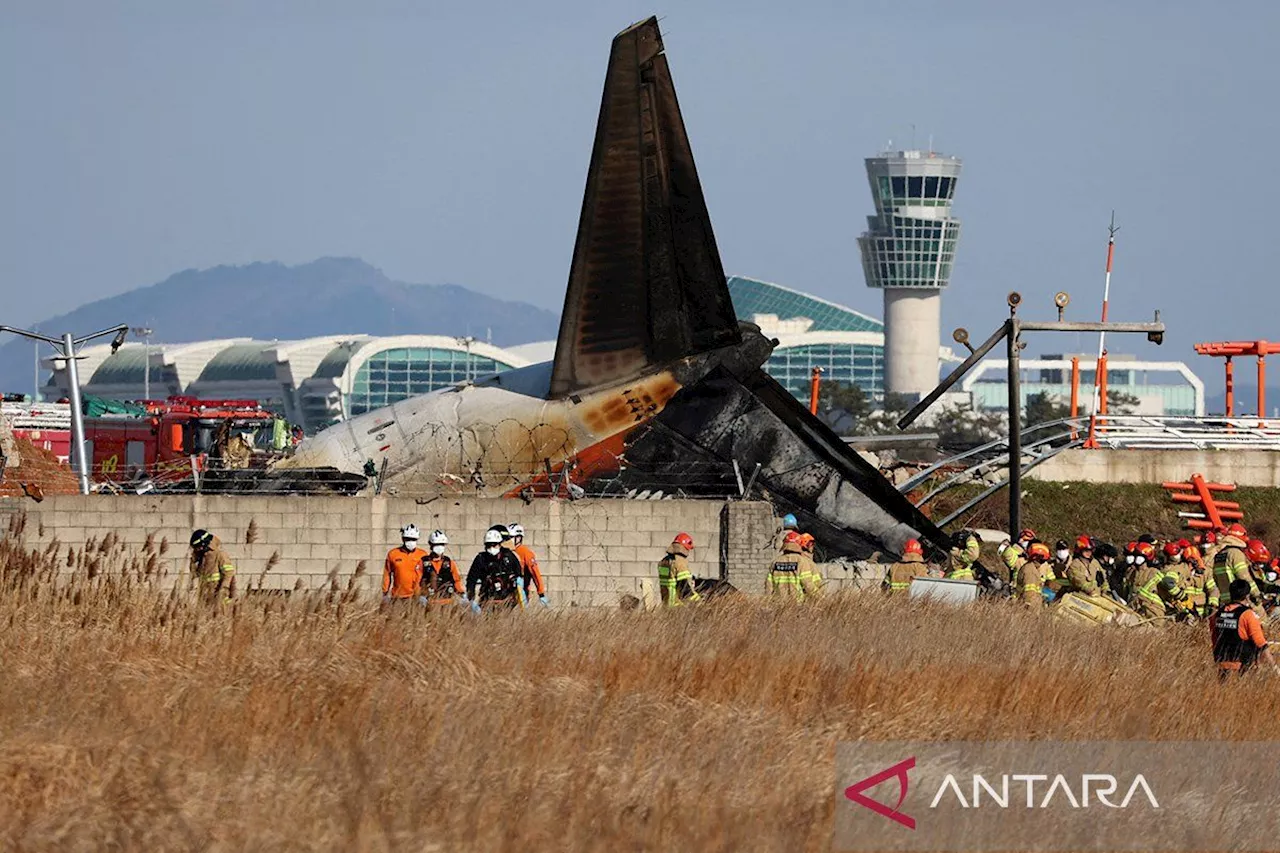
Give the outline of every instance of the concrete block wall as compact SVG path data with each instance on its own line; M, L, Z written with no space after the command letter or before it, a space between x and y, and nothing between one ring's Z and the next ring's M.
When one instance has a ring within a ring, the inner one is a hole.
M775 516L771 505L766 502L733 502L724 505L723 544L726 570L725 579L739 590L750 593L760 593L765 590L769 567L776 556L781 523Z
M1089 450L1075 448L1063 452L1029 472L1029 478L1048 481L1114 483L1160 483L1168 481L1186 481L1193 473L1200 473L1209 481L1256 487L1280 487L1280 452L1268 450Z
M739 541L753 542L776 525L768 503L723 503L719 501L538 500L530 504L508 499L440 498L422 505L408 498L200 496L48 496L41 504L24 499L0 499L0 531L7 530L7 517L25 513L27 546L41 549L54 540L77 551L112 532L128 551L140 553L149 537L157 550L167 542L159 567L172 583L185 580L188 536L195 527L218 534L237 563L240 588L313 589L326 587L334 577L344 589L361 560L367 564L361 587L371 593L378 588L385 551L399 543L399 526L413 521L425 536L438 527L449 533L451 553L465 572L491 524L519 522L527 529L527 541L539 557L552 602L560 606L616 606L624 594L653 601L657 565L676 532L688 532L697 544L690 562L696 575L706 577L736 576L763 562L752 547L738 546ZM735 522L745 526L742 537L732 531Z

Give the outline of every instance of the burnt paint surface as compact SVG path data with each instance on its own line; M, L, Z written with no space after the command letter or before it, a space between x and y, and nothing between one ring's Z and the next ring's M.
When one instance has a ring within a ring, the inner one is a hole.
M662 488L666 493L723 497L737 490L731 462L736 459L745 479L759 462L761 470L756 482L780 513L793 512L826 548L856 558L887 548L896 552L907 538L919 537L942 548L947 537L888 483L876 469L851 450L783 388L758 368L741 379L719 366L701 380L679 391L657 417L629 433L625 445L625 464L597 483L597 491Z

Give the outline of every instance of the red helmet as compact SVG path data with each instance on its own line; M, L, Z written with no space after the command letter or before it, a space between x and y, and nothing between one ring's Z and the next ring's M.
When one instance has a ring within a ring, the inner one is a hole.
M799 537L802 549L806 551L812 551L815 544L815 539L811 534L807 533L801 533Z
M803 540L801 534L794 530L788 530L783 539L783 543L786 544L802 545Z
M1247 530L1240 522L1234 522L1226 530L1227 535L1242 539L1247 538Z
M1175 557L1181 554L1184 549L1179 542L1170 541L1165 544L1162 550L1166 557Z
M1245 554L1248 560L1252 563L1268 563L1271 559L1271 555L1268 548L1261 540L1253 539L1248 542L1245 550Z
M922 545L919 540L913 539L908 539L904 544L902 551L903 555L911 554L915 554L923 556L923 550Z
M1183 550L1191 547L1192 543L1188 540L1184 538L1180 538L1177 542L1178 547Z
M682 532L677 534L672 543L681 545L687 549L694 549L694 542L691 536L686 533Z
M1153 544L1145 542L1138 542L1135 547L1135 553L1145 558L1148 563L1153 562L1157 556L1157 552Z
M1034 561L1048 561L1052 559L1052 555L1048 545L1042 542L1037 541L1030 544L1028 550L1028 558Z
M1124 550L1126 554L1137 554L1138 543L1135 541L1131 541L1126 544Z
M1216 544L1218 540L1218 534L1214 531L1211 530L1204 533L1202 537L1203 544Z
M1086 535L1082 535L1077 538L1075 545L1077 550L1092 550L1094 546L1092 538Z
M1036 539L1037 536L1034 530L1027 528L1029 529L1024 529L1019 533L1018 540L1021 541L1025 541L1029 542Z

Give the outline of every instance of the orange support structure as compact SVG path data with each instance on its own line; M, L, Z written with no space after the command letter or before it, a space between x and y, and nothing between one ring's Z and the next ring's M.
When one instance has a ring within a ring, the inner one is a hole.
M1221 357L1225 358L1226 415L1230 417L1234 416L1234 387L1233 356L1250 355L1257 357L1257 417L1263 420L1266 416L1265 381L1265 359L1267 355L1280 353L1280 344L1270 342L1264 340L1200 343L1195 345L1196 352L1203 355Z
M1227 356L1225 360L1225 396L1226 414L1229 418L1234 416L1234 374L1232 356Z
M1099 413L1103 415L1107 415L1108 409L1107 360L1107 354L1104 352L1098 363L1098 368L1097 381L1099 385L1100 394L1099 399Z
M822 367L815 367L812 369L809 407L811 414L817 415L818 410L821 376L823 371Z
M1218 501L1213 497L1213 492L1233 492L1236 488L1235 484L1209 483L1199 473L1191 475L1190 482L1162 482L1162 487L1171 492L1171 499L1176 504L1199 504L1203 510L1202 516L1186 519L1187 528L1201 530L1212 530L1223 529L1228 522L1243 520L1244 515L1237 502L1227 501Z

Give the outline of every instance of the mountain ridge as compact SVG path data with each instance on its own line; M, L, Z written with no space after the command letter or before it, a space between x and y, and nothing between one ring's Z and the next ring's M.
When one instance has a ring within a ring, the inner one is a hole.
M174 343L245 336L265 340L291 340L331 334L424 334L469 335L507 347L556 337L560 320L555 313L526 303L497 299L456 284L417 284L393 280L376 267L356 257L325 257L292 266L275 261L181 270L158 282L81 305L70 312L42 321L36 328L55 337L68 330L80 335L122 323L153 328L152 343ZM12 336L0 346L0 390L29 391L32 384L32 342ZM49 347L42 347L41 358L51 354Z

